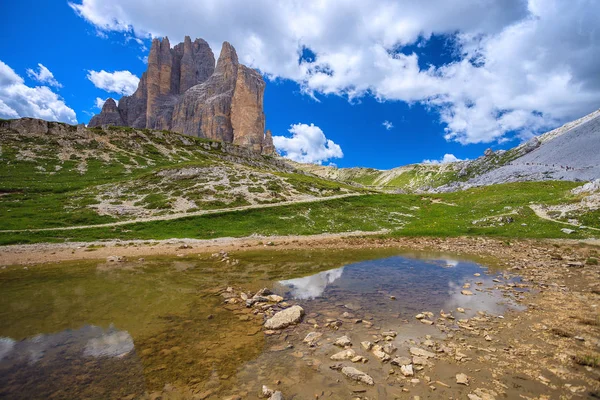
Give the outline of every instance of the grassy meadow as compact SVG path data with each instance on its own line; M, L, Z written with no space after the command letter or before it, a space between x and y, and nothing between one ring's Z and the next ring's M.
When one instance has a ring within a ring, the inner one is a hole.
M318 202L222 213L162 221L142 222L110 227L69 230L12 232L0 232L0 244L77 241L90 241L106 239L141 240L180 238L208 239L222 237L242 237L252 235L303 235L357 231L371 232L385 230L384 235L397 236L435 236L444 237L470 235L481 235L512 238L585 238L595 236L596 232L583 229L569 235L562 232L563 225L539 218L527 205L532 204L559 204L579 201L578 197L569 193L578 184L570 182L523 182L475 188L462 192L428 195L406 194L371 194L355 197ZM589 226L597 226L597 211L583 216L582 220L591 220Z

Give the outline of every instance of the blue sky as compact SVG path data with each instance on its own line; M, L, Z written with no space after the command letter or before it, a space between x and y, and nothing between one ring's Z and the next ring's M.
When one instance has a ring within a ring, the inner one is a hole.
M478 157L486 148L507 149L532 136L600 108L600 37L598 33L600 6L592 1L531 0L484 1L479 9L462 0L445 1L422 10L412 4L398 10L398 2L384 0L373 2L368 10L359 2L325 2L319 7L290 8L292 3L261 0L246 3L234 0L155 2L151 9L145 1L87 0L73 1L74 7L61 0L47 1L23 0L3 4L3 23L0 27L0 68L0 117L31 116L87 123L93 113L97 113L96 99L122 96L99 88L88 77L89 71L127 71L140 78L152 36L169 35L172 45L182 40L184 34L207 39L217 56L223 39L235 45L241 61L266 74L265 108L267 127L276 136L293 137L289 130L293 124L313 124L343 151L343 157L312 156L313 147L304 149L310 160L343 167L362 166L384 169L425 160L441 160L446 153L461 159ZM56 81L27 73L28 68L39 72L38 62L48 69ZM554 58L545 58L544 46L554 51ZM556 46L554 39L559 38L567 44ZM48 91L35 89L46 85Z

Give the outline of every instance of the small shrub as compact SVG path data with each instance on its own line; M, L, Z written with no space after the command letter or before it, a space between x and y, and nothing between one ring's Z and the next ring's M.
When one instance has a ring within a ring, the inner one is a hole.
M264 193L265 191L263 187L261 186L252 186L248 187L248 192L253 193Z
M592 354L588 353L586 354L581 354L577 355L574 357L574 361L578 364L584 366L588 366L596 368L600 366L600 356L596 354Z
M592 326L600 326L600 317L599 317L595 319L587 318L579 318L579 322L585 325Z
M561 337L567 338L571 338L573 335L569 332L561 328L552 328L551 331L554 335Z

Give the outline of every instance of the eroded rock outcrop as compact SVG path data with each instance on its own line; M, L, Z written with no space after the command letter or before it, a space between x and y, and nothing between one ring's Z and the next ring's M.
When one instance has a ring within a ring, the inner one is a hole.
M263 143L262 153L266 155L275 155L277 154L273 141L272 134L270 130L266 130L265 137Z
M92 117L89 124L90 126L113 125L120 126L125 125L118 110L116 102L111 98L110 98L105 101L101 113Z
M148 60L148 68L141 78L136 91L130 96L124 96L117 106L113 99L108 99L100 114L93 117L89 124L90 127L105 125L119 125L141 128L170 130L188 135L224 141L270 155L276 154L269 130L265 135L265 117L263 109L265 82L258 72L239 63L235 49L228 42L224 42L216 67L214 55L207 42L199 38L193 42L186 36L184 42L171 48L168 38L153 40Z

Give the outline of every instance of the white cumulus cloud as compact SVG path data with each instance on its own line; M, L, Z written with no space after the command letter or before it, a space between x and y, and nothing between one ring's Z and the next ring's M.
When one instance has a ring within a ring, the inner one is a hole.
M319 164L332 158L343 158L343 153L341 147L327 138L321 129L313 124L308 125L299 123L300 124L293 124L288 131L292 134L292 137L278 136L273 136L274 146L281 152L283 156L295 161L303 163L315 163Z
M0 118L10 118L31 117L54 121L59 121L73 124L77 123L76 114L74 110L67 106L63 100L47 86L30 87L24 84L24 79L9 66L0 60Z
M125 70L121 71L109 72L103 70L99 71L90 70L88 73L87 78L98 88L106 91L123 95L131 95L137 88L139 82L139 78L130 72Z
M393 129L394 126L392 122L385 120L382 124L386 130L390 130Z
M172 42L182 40L185 35L202 36L217 50L224 39L234 43L241 61L259 69L268 77L290 79L298 83L303 92L313 95L331 94L355 98L373 96L380 101L420 102L438 114L446 128L445 139L465 144L500 141L515 134L526 137L595 110L600 103L600 28L600 3L596 0L372 0L308 0L299 2L283 0L256 0L249 2L234 0L204 0L200 6L196 0L179 0L174 8L171 0L146 1L142 0L75 0L70 4L76 13L103 32L115 31L142 37L169 35ZM455 59L444 65L422 65L417 54L405 46L414 45L424 49L432 35L447 37ZM315 57L298 62L304 48L309 48ZM170 9L169 18L164 18L164 9Z
M55 78L52 72L46 67L42 64L38 62L38 70L37 72L33 69L30 68L26 70L27 74L33 79L40 83L59 88L63 86Z
M456 155L450 154L446 154L439 160L433 160L427 159L422 161L423 164L443 164L456 162L460 161L464 161L466 159L460 159L455 156Z

